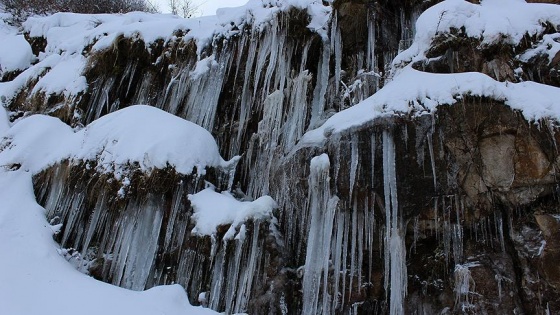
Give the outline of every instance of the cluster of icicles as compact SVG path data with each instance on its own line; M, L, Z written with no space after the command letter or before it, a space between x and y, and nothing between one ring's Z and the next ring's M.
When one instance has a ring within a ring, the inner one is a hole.
M76 248L78 254L66 253L78 261L79 268L90 268L91 257L101 257L101 275L105 281L128 288L139 290L166 283L179 283L185 287L189 295L209 307L229 314L247 311L255 288L259 283L270 258L265 252L263 233L280 233L286 242L286 251L305 255L298 260L303 263L302 314L328 314L340 312L357 312L358 303L346 308L350 293L372 282L374 252L379 251L384 260L384 286L390 314L403 314L407 288L406 246L405 241L406 227L399 209L396 169L396 151L392 132L387 130L382 133L384 222L375 222L373 202L353 197L359 163L375 163L376 137L372 136L372 161L360 161L357 142L351 143L349 211L341 211L340 198L331 192L332 165L327 154L312 158L309 169L306 209L291 208L290 194L279 194L272 189L272 170L282 166L284 156L293 151L298 141L306 131L320 125L330 110L338 111L343 108L327 108L334 96L344 98L351 107L379 89L379 81L364 78L377 70L375 50L375 18L368 20L368 50L355 58L357 69L365 69L363 77L344 83L342 79L342 38L336 17L331 20L331 40L322 42L315 76L306 68L314 39L289 40L285 18L277 17L263 34L256 31L224 46L206 61L210 67L206 73L194 75L194 64L177 65L166 80L166 88L155 97L151 90L157 78L146 76L137 88L131 85L140 65L131 60L120 82L110 76L100 78L95 82L86 118L87 123L96 119L106 111L116 111L122 104L109 98L113 89L121 90L136 103L151 104L201 125L208 130L215 130L221 91L228 76L242 76L243 85L239 87L235 116L240 118L230 139L221 139L226 147L221 149L232 155L243 153L241 176L246 183L248 196L255 197L270 194L280 203L279 232L272 222L253 222L249 225L241 225L229 239L193 239L188 228L192 211L186 204L187 194L196 192L198 184L183 182L176 187L168 204L159 196L151 195L131 201L119 211L108 211L108 200L99 197L94 203L88 199L92 186L67 187L68 171L60 167L39 194L51 219L65 224L61 241L62 248ZM450 207L459 217L462 208L460 200L451 201L452 207L445 206L446 198L435 200L435 218L443 218L441 231L436 231L444 244L445 256L455 264L457 305L468 306L473 283L468 269L474 265L465 264L462 256L463 230L458 220L451 220ZM498 217L495 230L491 222L483 221L470 231L482 231L473 236L493 244L492 230L503 233L502 222ZM254 113L262 113L255 133L247 135L247 127ZM283 178L282 187L290 187L295 178ZM435 168L430 135L428 139L435 181ZM335 65L334 77L328 72L333 56ZM299 233L305 234L303 244L295 245ZM382 240L380 248L375 249L376 240ZM203 254L210 245L209 255ZM195 244L185 248L187 242ZM301 56L296 62L294 55Z

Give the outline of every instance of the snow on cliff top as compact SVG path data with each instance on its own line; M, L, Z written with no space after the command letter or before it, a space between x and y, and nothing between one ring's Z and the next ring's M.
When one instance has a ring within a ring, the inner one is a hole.
M178 172L184 174L191 174L195 166L198 173L204 173L204 167L228 167L238 158L226 163L220 156L216 142L209 132L197 125L153 107L138 105L126 108L107 115L95 121L77 133L58 119L43 115L34 115L23 119L6 131L0 146L0 165L20 164L23 169L36 173L55 163L68 159L75 162L86 161L97 161L97 170L101 172L117 172L128 164L136 163L144 171L171 166Z
M340 133L355 127L363 125L377 118L401 114L421 115L435 112L439 105L451 105L459 101L463 95L486 97L500 101L514 109L520 110L526 119L535 120L548 117L560 121L560 88L532 82L513 83L496 81L485 74L474 72L450 74L437 74L418 71L407 67L389 83L374 95L356 105L338 113L329 118L322 126L306 133L301 141L302 145L320 145L332 134Z
M421 115L435 112L438 106L455 104L464 95L486 97L501 101L512 108L520 111L526 119L534 121L543 118L550 118L560 121L560 88L532 82L511 83L507 82L499 82L481 73L434 74L415 70L409 65L396 71L392 81L366 100L331 117L320 127L306 133L299 144L306 146L323 144L331 134L340 133L365 124L377 118L399 114ZM518 43L524 35L540 33L544 30L543 23L548 22L560 26L560 6L556 5L527 3L521 0L484 0L480 6L461 0L447 0L430 8L421 15L417 22L417 33L411 47L397 56L393 62L395 66L426 58L424 54L431 44L437 32L447 32L452 27L459 28L464 26L468 36L482 39L487 44L497 41L507 41L514 44Z
M152 43L159 39L166 41L174 39L174 33L179 30L188 30L184 40L195 40L200 51L211 42L215 35L228 37L238 34L244 25L251 25L256 28L260 28L271 20L275 14L295 8L307 11L311 19L309 27L316 32L326 34L326 29L331 10L329 6L323 6L322 1L312 0L251 0L245 5L240 7L219 9L216 15L190 19L184 19L174 15L133 12L121 15L111 14L89 14L59 13L44 17L31 17L23 25L24 31L29 33L31 37L43 37L47 39L47 52L54 53L62 51L72 54L81 54L84 48L93 43L93 50L109 48L118 36L143 39L146 44Z
M483 45L501 42L515 45L519 43L526 34L533 35L543 33L546 23L550 23L557 28L560 24L560 6L555 4L527 3L523 0L483 0L480 5L461 0L446 0L426 10L418 19L416 25L416 34L412 46L395 58L394 64L419 60L425 58L424 54L429 48L436 35L448 32L453 28L458 29L465 28L466 36L481 39Z
M0 13L0 39L3 43L0 47L0 73L18 70L27 70L11 82L0 83L0 94L9 99L14 97L30 80L39 79L33 93L41 91L48 95L62 93L67 97L84 92L87 88L87 83L83 73L87 60L87 51L90 47L93 52L110 48L118 37L123 36L127 38L142 39L148 46L158 40L168 41L176 39L176 31L186 31L183 41L195 40L200 57L204 48L212 44L214 38L222 36L226 38L239 34L247 24L257 30L262 30L273 18L276 14L294 9L306 10L310 16L309 28L326 38L331 10L330 6L324 6L320 0L251 0L246 5L235 8L225 8L217 11L217 15L190 19L185 19L169 14L157 14L134 12L120 15L116 14L92 14L58 13L49 16L31 17L23 23L22 31L32 37L44 37L47 41L45 52L38 55L38 63L31 65L36 59L31 52L31 48L16 29L5 27ZM42 77L46 70L53 74ZM3 30L8 35L2 35Z

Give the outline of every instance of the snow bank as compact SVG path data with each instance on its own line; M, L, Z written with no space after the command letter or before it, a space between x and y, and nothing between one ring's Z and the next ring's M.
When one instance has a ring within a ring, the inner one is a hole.
M178 39L174 34L179 30L186 33L182 40L196 42L199 58L203 59L201 52L212 43L216 37L229 38L238 34L249 25L255 30L262 30L277 14L294 9L306 10L310 16L309 28L326 38L328 33L328 23L331 13L331 6L323 6L322 1L310 0L251 0L246 5L235 8L226 8L218 10L217 15L191 19L185 19L168 14L156 14L133 12L121 15L113 14L92 14L58 13L44 17L30 17L23 25L23 31L34 37L44 37L47 41L45 52L40 54L38 64L31 66L31 62L35 59L28 44L15 28L2 27L4 22L0 22L0 58L1 72L29 69L13 81L0 84L0 94L11 99L33 79L39 79L46 71L50 71L36 86L32 93L41 91L47 94L63 94L67 97L85 91L87 87L86 79L82 74L85 68L90 48L94 52L110 48L120 36L133 39L142 39L148 47L157 40L169 41ZM2 37L2 29L6 35Z
M23 171L7 172L0 169L0 245L2 256L0 263L0 314L20 315L33 314L55 314L60 315L81 313L85 315L110 314L126 314L145 315L161 314L208 315L217 313L208 309L191 306L183 288L178 285L156 287L144 292L130 291L95 280L75 270L57 251L58 245L52 239L53 229L46 221L43 208L36 204L32 186L31 174Z
M363 125L377 118L399 114L419 115L435 112L439 105L452 105L466 95L492 98L498 101L502 101L513 109L519 110L527 120L537 120L543 118L551 118L560 121L560 88L532 82L513 83L496 81L483 73L432 74L415 70L410 67L406 67L393 80L371 97L356 105L332 116L320 127L305 134L301 141L301 145L322 145L331 134L339 133L352 128Z
M240 29L250 25L257 29L261 28L273 18L275 14L293 9L307 10L311 20L309 28L319 33L327 33L326 22L330 19L331 7L323 5L321 1L311 0L251 0L245 5L240 7L219 9L216 15L190 19L185 19L169 14L156 14L137 12L133 12L122 15L110 14L89 14L59 13L45 17L31 17L23 25L24 31L29 33L31 37L42 37L47 39L47 53L54 53L62 51L71 54L81 54L85 47L94 44L93 50L98 50L110 47L118 36L141 39L148 45L159 39L166 41L175 39L173 34L178 30L187 30L184 40L194 40L199 47L199 51L211 42L214 36L223 36L227 38L238 34Z
M18 29L6 23L11 17L8 13L0 12L0 43L2 43L0 46L0 77L9 72L27 69L35 59L30 45L25 39L23 35L18 35Z
M30 45L25 39L23 35L3 34L0 31L0 42L2 43L0 46L0 77L6 73L20 70L24 70L31 66L31 64L35 59Z
M394 64L425 59L424 53L429 49L434 37L438 34L449 32L453 28L458 29L465 28L466 36L482 40L482 45L500 42L517 45L526 34L532 35L541 34L544 30L544 24L548 22L555 26L560 25L560 6L552 4L532 3L527 3L523 0L483 0L479 6L463 0L446 0L426 10L417 21L414 42L410 48L403 52L394 60Z
M107 115L95 121L82 130L75 132L68 126L56 118L43 115L34 115L23 119L7 130L1 145L0 165L20 164L26 170L37 173L49 166L67 159L77 162L84 161L95 161L99 172L117 172L121 168L131 164L137 164L144 171L150 171L156 168L160 169L170 166L181 174L192 174L194 166L201 175L207 167L227 167L236 162L236 157L230 162L224 161L220 156L217 144L209 132L197 125L153 107L141 105L126 108Z
M174 167L177 172L184 174L191 174L194 166L202 174L206 166L216 167L228 165L220 156L218 147L212 135L200 126L150 106L138 105L123 109L103 117L94 122L76 134L78 141L73 152L73 159L96 160L101 164L113 164L120 165L134 162L138 162L142 170L150 170L154 168L164 168L168 165ZM112 170L110 165L107 170Z
M247 201L238 201L227 192L218 193L212 188L207 188L197 193L188 196L194 210L193 218L196 224L191 233L199 235L211 235L217 232L217 227L221 225L227 225L231 224L234 228L251 219L268 219L272 218L272 212L277 206L276 202L269 196L263 196L251 202Z
M88 85L86 79L82 74L86 64L86 58L79 54L69 55L65 54L62 56L53 53L50 57L52 63L51 70L47 72L44 76L40 78L33 88L32 93L43 92L47 95L63 93L67 97L73 96L86 91Z

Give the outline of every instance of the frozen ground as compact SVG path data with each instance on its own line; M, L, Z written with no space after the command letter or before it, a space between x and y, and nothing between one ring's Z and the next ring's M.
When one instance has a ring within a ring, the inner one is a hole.
M0 272L0 314L20 315L37 314L89 314L93 315L104 314L144 314L148 315L163 314L207 315L218 314L205 308L191 306L182 287L178 285L157 287L144 292L138 292L122 289L93 279L77 271L58 253L59 246L51 239L55 229L47 223L43 208L36 203L31 180L31 173L23 170L11 171L1 168L0 173Z

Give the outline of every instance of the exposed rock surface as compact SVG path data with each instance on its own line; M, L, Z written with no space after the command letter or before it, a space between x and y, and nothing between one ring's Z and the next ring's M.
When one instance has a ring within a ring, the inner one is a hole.
M82 269L100 280L138 290L161 284L179 283L184 286L192 301L226 313L274 314L325 313L348 314L551 314L560 313L560 212L558 205L560 159L557 120L529 121L499 100L465 95L457 103L420 116L399 112L330 136L324 144L313 146L297 145L304 133L319 126L334 113L361 102L383 86L391 68L390 61L411 42L413 20L427 5L418 1L339 1L332 3L327 39L307 28L310 13L297 8L277 13L263 29L245 24L234 37L218 37L208 47L197 47L193 41L183 41L179 31L173 41L146 43L139 39L118 37L109 49L89 54L85 73L88 91L74 96L33 94L31 88L23 90L9 104L13 120L35 112L53 114L74 127L83 126L112 111L138 103L153 105L203 126L215 136L222 156L243 155L234 174L210 167L204 176L179 175L171 167L145 174L131 166L128 193L124 197L117 194L122 185L110 175L96 173L91 167L61 163L35 176L36 194L51 221L64 224L57 238L68 257ZM527 59L519 57L559 32L558 26L544 23L544 32L526 37L517 45L498 42L486 47L460 29L438 33L424 58L410 65L416 69L433 73L482 72L499 81L519 82L527 79L559 87L559 57L536 53ZM249 220L240 227L220 226L216 234L205 236L195 235L189 195L204 189L204 180L240 199L251 200L268 194L279 204L272 217L265 220ZM28 38L36 52L46 39ZM325 153L323 165L310 164L313 158ZM196 73L202 62L207 62L208 72ZM325 223L319 231L312 227L315 219ZM309 258L310 250L321 255Z

